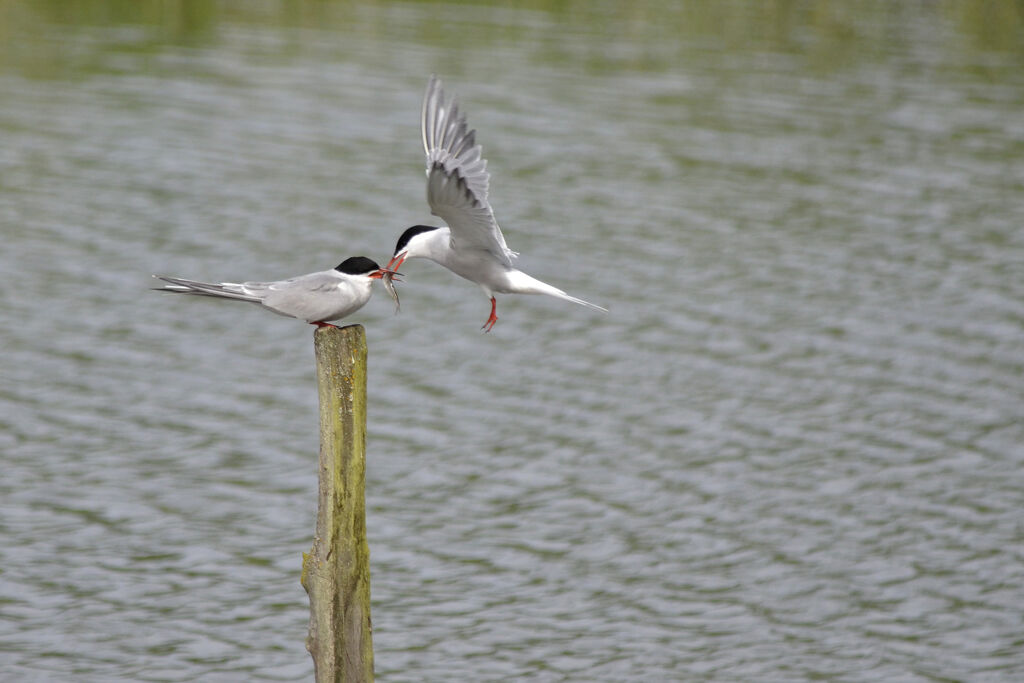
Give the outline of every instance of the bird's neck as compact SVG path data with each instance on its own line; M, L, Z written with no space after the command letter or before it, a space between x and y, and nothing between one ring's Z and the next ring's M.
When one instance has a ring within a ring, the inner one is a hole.
M451 253L451 237L449 228L443 227L418 235L415 243L409 252L409 258L424 258L432 260L443 265L448 265Z

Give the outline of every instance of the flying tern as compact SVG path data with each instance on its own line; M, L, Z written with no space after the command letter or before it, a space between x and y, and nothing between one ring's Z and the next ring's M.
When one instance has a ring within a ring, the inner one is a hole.
M448 227L416 225L405 230L398 240L391 260L385 270L395 270L408 258L424 258L432 260L464 278L479 285L491 302L491 312L482 329L489 332L497 322L495 294L545 294L601 311L606 309L570 295L515 268L512 261L519 255L508 248L488 200L489 178L481 146L475 143L475 131L468 128L465 114L459 114L455 96L446 103L440 79L433 75L428 83L422 110L421 125L423 146L426 154L427 198L432 214L444 220Z
M169 285L155 289L162 291L227 299L255 303L277 314L302 320L319 327L330 326L328 321L338 321L361 309L371 298L373 280L382 279L392 298L398 303L398 297L392 282L396 273L363 256L347 258L334 269L312 273L278 281L233 283L228 282L210 283L153 275Z

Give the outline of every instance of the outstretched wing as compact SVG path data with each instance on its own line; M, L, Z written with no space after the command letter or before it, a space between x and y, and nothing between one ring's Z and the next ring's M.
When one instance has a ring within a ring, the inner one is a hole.
M440 79L431 75L425 95L422 113L422 136L426 155L427 199L433 214L443 219L449 226L455 248L484 248L509 267L517 254L508 248L488 201L489 174L486 170L486 160L482 158L482 147L475 142L475 130L468 130L465 116L460 114L454 97L446 104Z

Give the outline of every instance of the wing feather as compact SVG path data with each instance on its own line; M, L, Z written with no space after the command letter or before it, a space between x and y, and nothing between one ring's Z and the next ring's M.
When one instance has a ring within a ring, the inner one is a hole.
M258 293L247 286L255 283L247 283L243 284L222 282L223 283L210 283L173 277L153 276L169 284L161 290L179 293L239 300L255 303L260 303L261 299Z
M465 115L460 113L454 97L446 104L441 82L436 76L432 76L428 84L422 111L422 137L426 156L427 200L433 214L443 219L450 227L453 243L458 247L485 249L509 267L517 254L508 248L488 201L489 177L481 146L476 143L474 130L468 129Z

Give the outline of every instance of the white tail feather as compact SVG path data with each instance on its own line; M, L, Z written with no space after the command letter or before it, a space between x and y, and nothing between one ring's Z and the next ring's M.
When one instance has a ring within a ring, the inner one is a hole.
M597 311L608 312L606 308L570 295L564 291L530 276L520 271L514 270L508 273L508 279L512 286L509 290L510 293L531 294L543 294L575 303Z
M591 309L607 313L609 309L572 296L562 292L562 296L557 297L571 302L582 305Z

